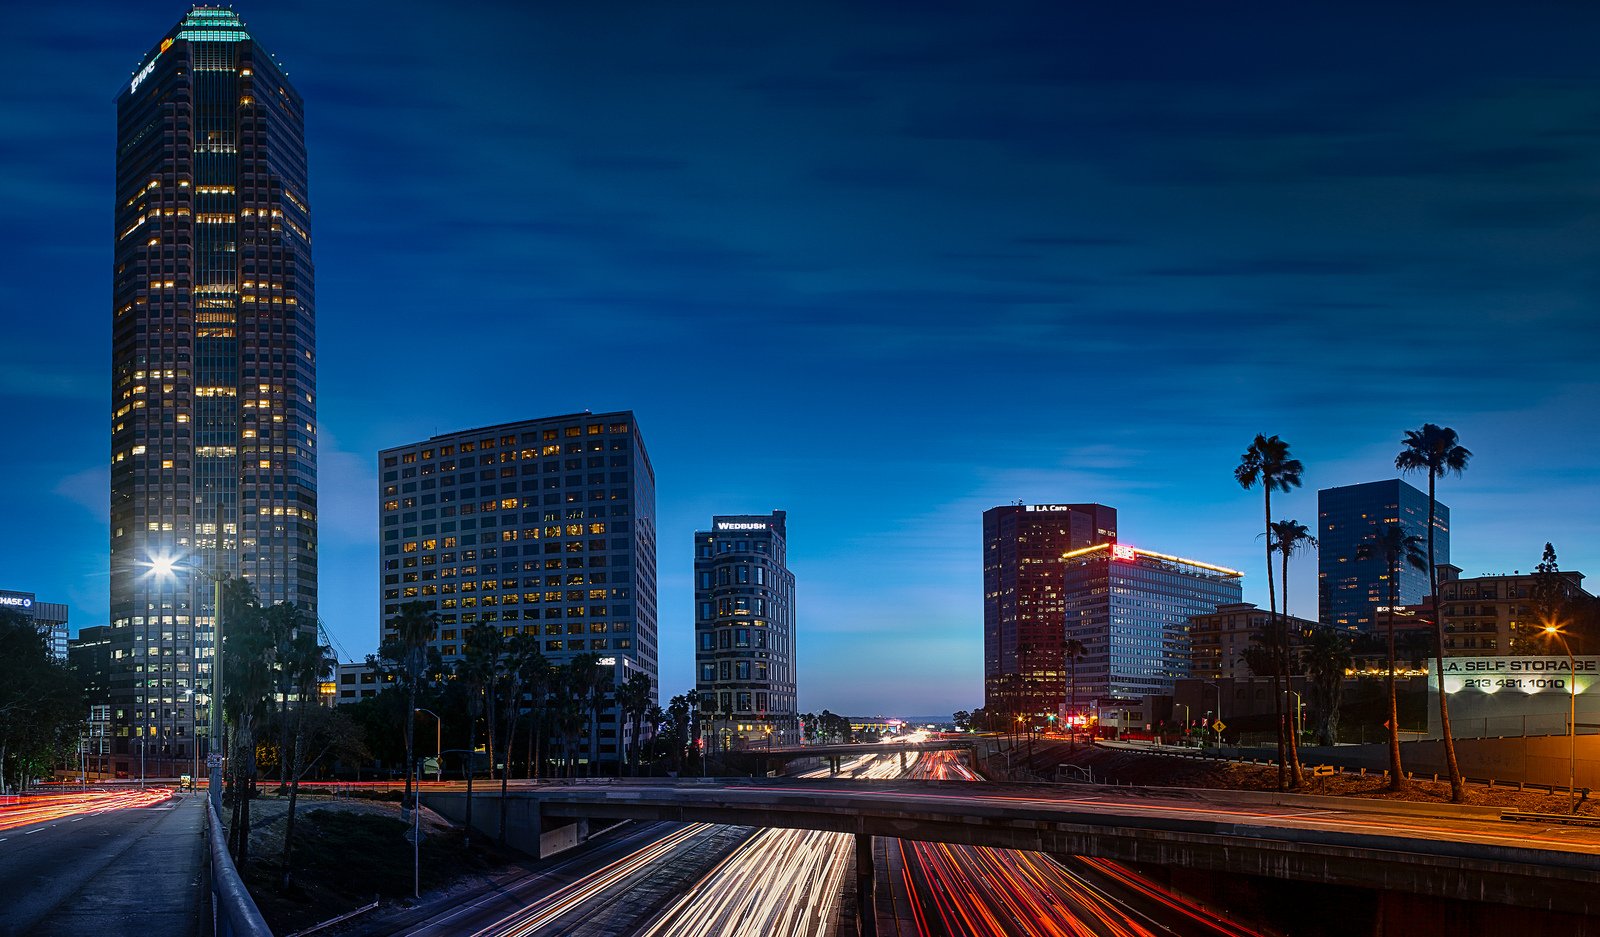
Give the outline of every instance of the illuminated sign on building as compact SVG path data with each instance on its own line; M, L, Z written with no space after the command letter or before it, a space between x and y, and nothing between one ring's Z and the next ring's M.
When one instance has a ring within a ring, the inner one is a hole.
M1466 689L1491 694L1507 691L1518 691L1525 694L1557 692L1563 694L1585 694L1600 671L1600 657L1581 657L1570 661L1564 657L1512 657L1446 658L1443 663L1444 689L1452 695ZM1430 685L1439 685L1434 675L1430 673ZM1570 683L1575 677L1577 682L1575 691Z
M27 610L33 607L35 600L33 594L10 592L0 592L0 607L22 609Z
M715 527L719 530L763 530L767 529L767 523L763 522L718 522Z
M1135 548L1128 545L1120 544L1113 544L1110 549L1112 558L1117 560L1132 561L1136 560L1137 556Z
M1042 504L1038 505L1029 505L1025 506L1025 512L1066 512L1074 510L1074 506L1065 504Z
M150 76L153 72L157 59L153 58L152 60L136 73L132 79L130 86L130 93L136 90L140 84Z

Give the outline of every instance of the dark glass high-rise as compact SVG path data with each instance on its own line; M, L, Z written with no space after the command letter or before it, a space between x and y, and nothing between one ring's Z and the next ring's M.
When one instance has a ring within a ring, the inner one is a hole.
M231 9L195 7L145 54L116 97L117 139L113 220L111 424L111 694L118 771L137 771L142 748L147 775L188 773L205 753L213 627L212 577L242 575L253 583L264 604L287 600L316 612L317 585L315 347L311 230L302 101L283 72ZM176 566L171 575L156 575L151 568Z

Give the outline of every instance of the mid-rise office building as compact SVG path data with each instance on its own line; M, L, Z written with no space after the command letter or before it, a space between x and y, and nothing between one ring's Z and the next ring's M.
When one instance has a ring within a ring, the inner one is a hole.
M1540 577L1548 575L1557 593L1553 600L1574 608L1592 600L1582 585L1584 574L1574 571L1561 571L1549 574L1525 573L1440 578L1437 607L1442 617L1445 656L1478 657L1501 656L1538 656L1561 653L1561 645L1543 633L1545 622L1540 620ZM1574 654L1588 652L1577 644L1583 635L1574 634L1569 637Z
M1082 642L1086 652L1076 669L1077 696L1080 701L1101 697L1136 700L1149 695L1172 694L1175 681L1190 674L1189 622L1193 616L1215 612L1219 607L1240 603L1242 573L1228 568L1120 544L1100 544L1064 554L1063 600L1066 637Z
M1069 551L1117 541L1117 511L1096 503L1009 505L992 508L983 515L985 710L991 713L1057 714L1068 694L1063 625L1062 556Z
M184 774L205 749L214 625L212 576L244 576L265 603L292 602L315 615L317 606L316 373L311 229L302 101L290 81L232 10L197 5L150 47L118 93L111 302L111 532L112 723L118 772L133 771L142 752L149 775Z
M0 590L0 608L15 612L33 623L44 639L50 656L59 661L66 662L68 650L68 608L65 604L38 602L34 593L5 590Z
M111 662L111 627L104 625L81 628L78 637L68 640L67 661L78 677L91 704L107 703L109 699Z
M655 479L633 411L585 412L453 432L381 451L378 458L381 541L379 581L384 639L393 635L393 618L404 604L417 600L439 616L433 645L448 662L463 656L466 630L482 622L506 632L540 635L543 653L555 664L568 664L581 654L595 653L617 686L639 671L649 676L655 693L658 673ZM602 721L598 750L602 762L620 758L618 716L614 706Z
M1328 626L1364 632L1377 628L1382 616L1377 607L1389 605L1387 562L1381 554L1363 560L1356 556L1363 543L1371 543L1381 527L1391 523L1401 524L1407 534L1427 540L1428 499L1426 493L1397 478L1383 481L1324 489L1318 491L1318 573L1319 621ZM1431 590L1429 573L1401 562L1397 579L1396 605L1420 604ZM1450 513L1447 505L1437 503L1435 525L1435 563L1442 565L1450 562Z
M795 604L795 578L787 567L786 512L776 511L769 515L714 515L710 528L694 534L696 688L708 726L720 743L737 746L755 743L778 745L799 744Z
M1244 659L1245 652L1257 644L1252 637L1267 630L1271 619L1268 611L1252 603L1224 604L1209 612L1192 616L1189 623L1190 677L1213 681L1220 679L1248 678L1253 674ZM1287 621L1291 648L1299 646L1308 632L1318 627L1318 623L1289 615Z

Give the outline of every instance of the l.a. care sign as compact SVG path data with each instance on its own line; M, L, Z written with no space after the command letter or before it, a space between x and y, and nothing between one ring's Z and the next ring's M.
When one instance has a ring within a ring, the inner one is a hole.
M1443 662L1443 685L1446 693L1452 694L1464 691L1474 691L1490 694L1505 692L1528 694L1551 693L1569 694L1586 692L1600 673L1600 657L1580 657L1570 660L1566 657L1508 657L1446 658ZM1438 686L1437 674L1430 674L1430 684Z

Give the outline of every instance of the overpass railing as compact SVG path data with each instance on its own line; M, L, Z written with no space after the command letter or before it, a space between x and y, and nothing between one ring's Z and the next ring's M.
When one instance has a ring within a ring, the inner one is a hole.
M229 853L220 818L212 808L208 797L206 809L209 849L210 891L214 936L219 937L272 937L272 933L246 888Z

